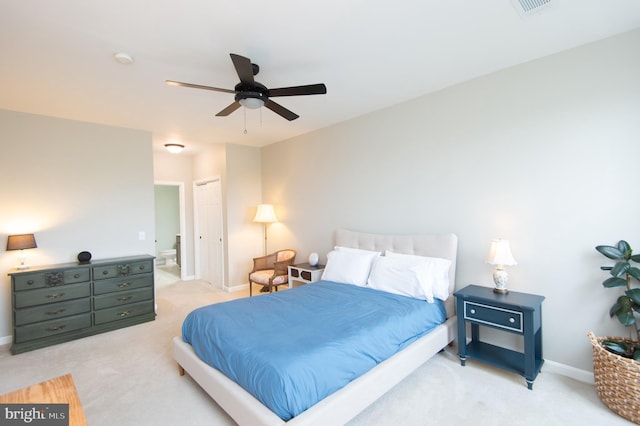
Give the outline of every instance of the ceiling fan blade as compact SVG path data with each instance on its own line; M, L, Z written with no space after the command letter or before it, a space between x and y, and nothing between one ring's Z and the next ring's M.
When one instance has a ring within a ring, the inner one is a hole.
M296 114L277 103L269 99L268 98L264 106L286 119L292 121L300 117Z
M215 91L219 92L230 93L234 94L235 92L236 91L232 90L207 86L201 85L188 83L166 80L166 84L172 86L186 87L200 89Z
M235 68L240 80L242 84L249 85L251 86L255 84L254 78L253 69L250 59L242 56L231 53L230 55Z
M235 102L231 104L216 114L216 116L227 116L236 110L241 106L239 102L235 100Z
M327 92L326 86L323 84L315 84L311 85L299 86L271 89L268 90L268 96L272 97L285 96L309 95L322 94L326 94Z

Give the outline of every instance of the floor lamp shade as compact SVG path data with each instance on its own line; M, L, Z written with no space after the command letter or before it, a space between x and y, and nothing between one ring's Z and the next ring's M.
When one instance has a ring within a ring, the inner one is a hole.
M276 217L273 205L269 204L260 204L257 208L256 214L253 220L254 222L265 223L269 223L278 222Z
M274 209L273 205L269 204L260 204L257 208L256 214L253 221L258 223L262 223L264 228L264 255L268 254L267 253L267 225L270 223L277 222L277 220Z

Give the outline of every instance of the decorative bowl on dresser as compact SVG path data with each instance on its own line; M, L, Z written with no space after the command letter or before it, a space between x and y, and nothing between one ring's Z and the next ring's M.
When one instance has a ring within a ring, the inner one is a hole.
M23 271L14 270L8 274L11 278L13 337L11 352L15 354L145 322L155 320L154 256L140 255L94 261L90 263L70 263L36 267Z

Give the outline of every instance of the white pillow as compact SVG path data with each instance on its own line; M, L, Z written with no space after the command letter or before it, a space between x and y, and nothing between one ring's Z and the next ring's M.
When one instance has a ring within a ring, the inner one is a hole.
M444 301L449 297L449 271L451 264L451 260L440 258L421 256L395 253L387 250L384 256L391 257L402 257L424 261L428 268L427 275L432 291L434 297Z
M433 304L434 300L431 285L431 280L428 279L428 267L427 263L420 259L415 259L400 257L391 257L381 256L376 259L374 263L367 283L367 287L379 290L423 300Z
M327 258L327 263L323 272L322 279L325 280L361 286L365 286L373 263L374 259L380 256L379 252L360 253L347 250L335 250L328 253Z
M340 246L336 246L335 245L334 250L339 251L345 251L349 252L362 254L374 256L378 256L382 255L382 252L356 248Z

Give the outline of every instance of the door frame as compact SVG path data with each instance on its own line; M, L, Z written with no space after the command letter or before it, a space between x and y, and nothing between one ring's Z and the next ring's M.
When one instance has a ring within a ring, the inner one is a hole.
M180 251L181 264L180 270L181 280L187 280L187 270L188 260L185 255L186 251L185 248L187 244L186 237L186 206L184 190L184 182L176 181L163 181L159 180L154 182L154 185L173 186L178 186L179 204L179 225L181 238Z
M194 275L196 279L201 279L200 262L201 255L200 250L199 236L200 234L200 222L198 205L199 199L197 188L199 186L211 182L220 181L221 201L221 207L222 205L222 180L220 176L213 176L207 178L199 179L193 181L193 204L194 226L194 245ZM221 284L221 289L226 290L225 279L225 254L224 247L225 243L224 236L224 221L222 209L219 213L220 214L221 244L220 262L221 268L220 272Z

